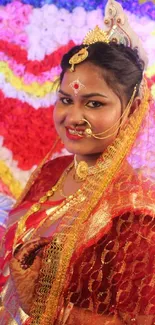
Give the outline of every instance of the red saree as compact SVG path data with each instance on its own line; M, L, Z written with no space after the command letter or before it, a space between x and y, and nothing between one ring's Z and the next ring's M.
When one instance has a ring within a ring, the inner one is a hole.
M83 241L83 245L77 246L77 250L72 259L70 271L70 278L64 294L65 301L73 303L80 310L88 310L97 315L114 315L126 322L129 318L134 319L136 307L140 315L146 314L150 316L155 315L155 305L154 301L155 289L151 284L154 273L154 258L155 254L154 233L155 225L154 220L148 211L148 215L143 216L144 209L149 205L147 196L140 209L138 207L133 210L133 202L134 196L137 192L138 182L130 167L125 163L122 177L120 172L117 178L123 177L126 188L120 189L116 196L117 181L112 185L107 194L111 199L111 203L108 199L108 206L104 206L104 210L100 211L100 206L96 207L93 214L102 219L101 214L105 213L109 207L116 207L113 212L111 208L110 214L115 213L118 209L118 214L113 215L113 221L109 223L104 228L97 224L98 231L95 235L95 243L91 235ZM56 183L56 174L58 178L63 170L69 163L73 157L65 157L57 159L46 164L43 168L39 177L26 196L24 202L12 212L11 217L21 210L26 209ZM3 269L6 269L7 263L10 258L16 224L16 222L9 228L4 245L7 252L6 259L1 260ZM43 212L39 212L27 219L25 231L18 243L22 241L27 231L34 227L38 226L44 216ZM4 276L2 272L1 277L1 285L3 286L9 276ZM14 296L9 298L9 310L14 303ZM44 203L44 209L55 204L52 202ZM119 208L119 201L124 200L122 212ZM90 231L95 232L96 225L91 224ZM147 195L147 181L145 190ZM7 324L5 320L0 324ZM12 316L18 318L14 313ZM22 316L24 320L28 317ZM53 170L58 172L53 174ZM130 191L130 201L128 194ZM152 319L150 324L154 324ZM74 322L77 316L74 316ZM21 324L23 322L21 317Z
M40 173L25 196L24 200L11 214L7 232L3 244L3 257L1 257L1 268L2 302L0 324L5 325L21 324L54 325L62 324L71 325L75 324L84 325L92 324L96 325L126 324L153 325L155 321L155 218L155 210L154 159L155 155L153 143L151 141L155 123L154 106L147 112L149 96L147 91L142 102L137 111L133 113L127 126L122 130L112 146L108 147L106 152L102 154L103 171L87 179L83 184L80 191L70 198L56 203L56 210L50 210L51 206L50 201L43 203L39 211L27 214L28 208L34 203L40 201L44 202L45 193L57 182L65 168L70 164L72 157L63 157L46 163L42 168ZM52 240L43 250L42 263L37 283L31 310L30 317L24 313L20 305L14 284L9 274L9 262L16 245L40 237L48 237ZM68 319L64 322L65 313L69 305L73 304Z

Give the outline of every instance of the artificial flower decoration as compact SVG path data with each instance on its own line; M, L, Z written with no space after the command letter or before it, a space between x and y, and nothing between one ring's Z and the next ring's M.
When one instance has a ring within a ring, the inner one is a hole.
M65 2L62 0L54 1L56 0L32 0L20 1L0 0L0 111L0 193L14 199L18 198L31 174L35 168L41 161L50 149L56 138L56 134L53 125L52 114L56 98L56 90L55 81L58 77L61 71L60 66L60 62L63 55L76 44L81 43L85 34L97 24L102 27L103 23L103 11L107 0L81 0ZM155 3L138 0L119 0L127 11L128 17L137 32L145 44L145 48L148 49L149 60L149 64L147 72L148 83L152 91L152 94L155 98L155 69L154 62L155 50L154 33ZM57 155L63 154L61 143L57 149Z

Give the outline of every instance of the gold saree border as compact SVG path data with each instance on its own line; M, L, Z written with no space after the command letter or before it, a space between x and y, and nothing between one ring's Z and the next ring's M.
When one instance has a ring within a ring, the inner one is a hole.
M72 225L72 226L67 234L65 244L61 252L60 260L55 277L55 279L52 284L48 298L44 307L44 313L40 315L39 320L37 317L37 324L35 317L35 308L33 311L33 319L31 324L36 325L53 325L58 315L58 305L60 308L60 299L64 290L67 277L67 272L76 244L80 231L80 226L84 223L103 195L108 186L112 181L114 177L120 168L122 163L124 159L131 149L134 142L139 131L145 115L147 111L149 104L150 94L148 88L146 86L143 98L141 103L137 110L132 114L127 125L124 130L121 130L119 135L114 141L113 145L109 146L103 156L105 163L110 161L110 165L106 171L106 173L100 174L98 186L96 191L92 195L89 201L89 205L87 205L87 209L81 212ZM95 182L95 176L92 182Z

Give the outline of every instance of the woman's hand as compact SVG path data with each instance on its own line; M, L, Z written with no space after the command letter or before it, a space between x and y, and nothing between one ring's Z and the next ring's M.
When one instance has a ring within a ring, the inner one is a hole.
M33 241L28 242L21 247L16 253L15 251L15 256L11 259L10 264L10 272L15 288L21 308L29 315L32 304L35 287L38 277L41 266L42 260L42 251L43 247L49 243L51 239L45 238L40 238Z

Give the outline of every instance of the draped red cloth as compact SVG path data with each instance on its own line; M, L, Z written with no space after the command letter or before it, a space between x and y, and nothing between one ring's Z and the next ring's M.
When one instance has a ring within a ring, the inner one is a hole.
M34 183L30 188L22 203L18 207L14 209L10 212L9 221L9 226L4 238L2 250L2 257L0 257L0 270L3 270L12 256L12 249L14 241L15 232L17 228L18 217L17 216L20 211L24 211L29 209L33 203L37 202L39 198L45 194L47 190L48 190L54 186L64 170L69 164L73 160L72 156L65 156L67 157L59 158L55 159L48 162L42 167L41 172L38 176ZM40 222L43 217L43 215L38 212L38 214L32 215L30 217L27 221L27 226L28 228L33 225L34 227ZM0 275L0 293L8 277L4 276L3 271ZM48 205L52 205L52 202L48 202ZM46 208L46 203L44 203L44 204Z
M150 182L146 180L144 192L144 205L140 208L135 208L129 204L129 199L128 194L134 196L138 191L139 181L130 166L125 164L110 187L106 194L109 199L108 203L111 208L111 219L107 226L99 228L93 237L83 239L83 244L79 241L69 269L69 275L64 295L66 301L73 303L75 307L79 309L79 314L85 310L91 311L91 323L96 325L96 317L93 321L93 315L97 314L105 317L117 316L124 324L137 315L142 315L154 317L155 313L155 287L153 282L155 271L155 221L153 213L149 214L149 196L147 196L147 192L150 187ZM10 225L6 234L2 249L6 252L5 258L1 258L1 269L5 269L12 255L12 249L17 222L14 218L21 210L25 211L51 188L57 181L64 170L69 164L73 158L69 156L60 158L50 161L43 166L41 172L32 186L26 195L23 202L10 214ZM44 217L44 212L41 211L29 217L26 222L26 228L36 227ZM2 273L0 279L1 288L3 287L10 276ZM94 210L100 218L104 210L100 211L100 203ZM44 208L58 203L48 202L44 203ZM73 316L73 320L72 324L76 324L77 318ZM122 186L116 191L118 185L117 179ZM90 220L88 226L86 221L86 227L91 227ZM155 319L152 319L150 325L154 324ZM90 324L83 321L78 324ZM22 243L22 236L18 243ZM83 233L81 233L81 238L83 237Z

